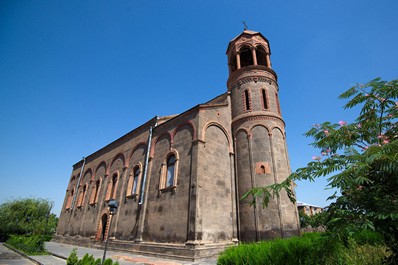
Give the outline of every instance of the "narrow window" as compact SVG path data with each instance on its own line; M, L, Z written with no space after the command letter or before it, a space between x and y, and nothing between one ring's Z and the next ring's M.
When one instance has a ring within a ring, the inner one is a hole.
M276 101L278 113L281 114L280 106L279 102L278 95L276 92L275 95Z
M167 163L167 171L166 184L165 186L167 187L174 186L175 168L175 164L176 160L174 155L172 155L168 158Z
M139 177L140 171L139 167L137 166L134 171L134 177L132 190L132 194L137 194L138 192L137 190Z
M260 170L261 174L265 174L265 166L263 165L261 165Z
M73 199L74 193L74 189L73 187L68 197L67 203L65 208L68 209L72 208L71 207L71 204Z
M105 200L107 201L111 199L114 199L116 195L117 184L118 180L118 175L115 173L110 181L108 185L106 196L106 198Z
M111 194L109 198L110 199L114 199L116 195L117 181L117 175L115 174L112 179L112 185Z
M99 190L100 182L100 180L97 180L94 187L93 186L92 196L90 204L93 204L97 202Z
M248 111L250 110L250 95L248 90L245 90L244 92L245 110Z
M87 185L84 185L80 194L79 200L78 203L78 207L81 207L83 205L85 194L86 196Z
M269 108L268 102L267 93L265 89L262 89L262 93L263 109L265 110Z

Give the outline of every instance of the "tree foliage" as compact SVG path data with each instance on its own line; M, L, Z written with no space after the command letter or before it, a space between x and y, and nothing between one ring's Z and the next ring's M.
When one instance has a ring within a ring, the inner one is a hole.
M52 235L55 231L58 219L55 214L51 214L51 210L53 206L52 202L42 199L26 198L28 199L19 199L6 202L0 205L0 238L5 239L12 235Z
M285 181L265 187L254 188L246 193L242 198L251 198L254 204L259 197L265 207L273 197L278 196L282 190L286 190L291 200L295 200L292 189L292 183L296 180L306 180L313 181L320 177L326 177L328 181L327 187L339 190L341 195L334 194L329 198L336 200L328 207L327 216L327 229L339 237L346 238L359 230L365 229L376 230L384 236L385 241L394 253L391 257L391 262L397 262L398 246L398 129L397 121L398 115L398 80L386 81L377 78L363 85L355 85L339 96L340 99L347 100L344 109L359 108L360 112L353 124L342 121L336 123L326 122L314 125L305 135L314 139L313 146L321 151L319 156L314 156L307 166L298 169L289 176Z
M310 216L306 214L301 211L299 211L299 215L300 227L303 228L310 226L313 228L317 228L321 227L321 228L326 226L327 217L327 213L325 212L320 212Z

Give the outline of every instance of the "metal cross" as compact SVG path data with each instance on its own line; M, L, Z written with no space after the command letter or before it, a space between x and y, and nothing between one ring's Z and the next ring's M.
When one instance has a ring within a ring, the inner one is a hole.
M248 28L248 26L247 26L245 21L242 21L242 22L244 26L244 30L247 30Z

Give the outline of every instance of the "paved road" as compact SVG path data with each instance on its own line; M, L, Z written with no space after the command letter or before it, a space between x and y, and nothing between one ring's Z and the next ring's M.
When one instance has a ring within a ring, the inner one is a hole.
M30 265L35 264L28 259L10 250L1 243L0 246L0 265Z

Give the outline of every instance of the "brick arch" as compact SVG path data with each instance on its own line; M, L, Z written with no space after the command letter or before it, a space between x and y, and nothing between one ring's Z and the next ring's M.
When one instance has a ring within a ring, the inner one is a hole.
M133 155L135 151L136 151L142 146L145 148L143 149L147 149L147 143L143 142L139 142L139 143L135 145L131 152L129 153L127 161L126 162L128 166L130 163L131 158Z
M247 135L249 135L249 131L247 129L243 128L239 128L234 134L234 139L236 139L236 135L237 135L241 132L243 132Z
M89 173L92 174L92 170L93 169L90 168L86 169L83 175L84 176Z
M129 175L132 175L133 174L133 170L137 167L139 167L141 171L143 168L143 164L140 162L138 162L134 164L133 165L129 170Z
M244 42L240 44L237 46L237 51L240 52L240 50L244 47L255 48L255 47L252 43L248 42Z
M192 128L193 134L192 136L194 140L196 137L196 129L192 122L190 121L186 121L178 125L176 129L174 131L172 135L173 138L172 138L174 141L174 138L178 131L182 129L183 127L187 125L188 126Z
M217 122L213 121L210 121L203 127L202 132L202 141L205 142L206 137L206 133L207 129L211 126L215 126L219 128L223 132L226 137L228 142L229 150L232 154L233 153L233 149L232 144L231 137L228 132L222 125Z
M173 139L171 134L168 132L164 132L162 133L153 141L154 145L153 143L153 148L151 148L150 153L150 157L153 157L154 155L155 148L157 143L158 143L158 141L164 137L166 137L168 140L169 144L169 148L171 148L172 143L172 139Z
M117 159L121 158L123 165L124 168L126 168L129 166L126 163L125 155L122 153L118 153L118 154L114 156L106 171L106 175L109 175L110 172L109 172L114 163Z
M70 179L70 183L74 181L76 177L76 175L72 175Z
M268 133L269 136L273 135L272 134L272 130L273 128L270 129L268 126L261 124L256 124L254 125L250 128L249 133L251 135L254 128L257 127L261 127L265 128Z
M265 46L264 43L260 42L255 42L253 46L257 49L259 47L261 47L266 53L270 54L269 48L266 44Z
M165 157L164 160L165 161L172 155L174 155L176 158L176 160L179 160L179 154L177 150L173 148L172 147Z
M271 128L270 134L272 137L272 131L275 130L275 129L280 131L283 138L284 139L286 139L286 135L284 131L279 127L277 126L275 126Z
M93 173L91 168L88 168L88 170L87 168L82 176L83 176L83 179L87 174L91 174L90 182L91 181L93 180Z
M154 142L156 146L157 143L161 138L165 136L168 137L170 143L172 143L173 136L168 132L164 132L162 133L158 136Z
M67 191L71 190L74 186L74 182L76 179L76 175L73 175L70 180L70 181L68 185Z
M121 174L119 170L116 170L111 173L113 174L108 175L112 177L116 175L118 179L120 178Z
M100 167L103 166L105 169L105 175L107 171L107 165L105 161L101 161L98 165L95 170L94 177L96 177L96 175Z

